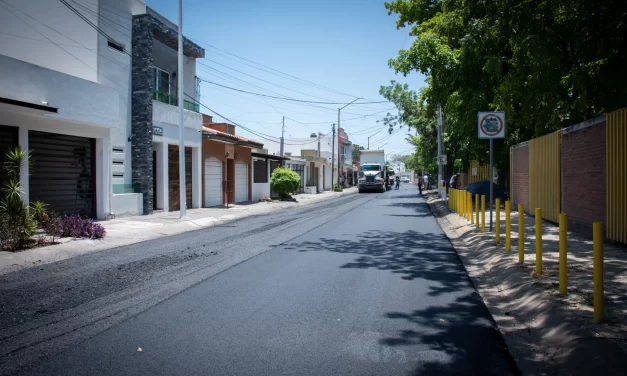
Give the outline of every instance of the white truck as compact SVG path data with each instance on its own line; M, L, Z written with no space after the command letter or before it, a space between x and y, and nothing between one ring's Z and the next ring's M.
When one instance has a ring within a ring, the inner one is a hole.
M389 182L388 174L385 163L385 154L383 150L361 150L360 161L358 185L358 189L360 193L368 190L372 190L382 192L386 192Z

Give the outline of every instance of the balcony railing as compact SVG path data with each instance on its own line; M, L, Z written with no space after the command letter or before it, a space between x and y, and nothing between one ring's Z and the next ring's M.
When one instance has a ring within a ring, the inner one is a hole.
M178 99L176 95L166 93L158 91L154 91L153 94L153 99L173 106L178 106ZM195 112L199 113L199 104L190 101L184 100L184 109Z

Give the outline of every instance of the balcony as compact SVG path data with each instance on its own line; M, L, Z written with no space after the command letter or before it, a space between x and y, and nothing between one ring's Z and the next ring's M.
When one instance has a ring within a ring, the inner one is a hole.
M153 99L153 123L156 127L165 124L178 127L180 120L180 116L176 100L172 97L168 98L167 96L160 95L158 98L162 100ZM200 131L202 127L202 115L196 110L187 109L187 105L184 101L184 127L193 129L197 131ZM193 103L189 102L190 108L194 108ZM171 100L173 104L171 106L166 99Z
M153 100L159 101L163 103L178 107L178 97L175 95L157 91L153 92ZM199 113L199 104L190 101L184 100L184 109L190 111L194 112Z

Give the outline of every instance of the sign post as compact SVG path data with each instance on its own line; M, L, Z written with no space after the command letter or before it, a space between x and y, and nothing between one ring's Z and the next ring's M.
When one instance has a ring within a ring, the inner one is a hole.
M505 112L478 112L478 135L479 139L490 139L490 164L489 168L490 184L490 200L489 204L490 210L490 231L492 230L493 216L493 187L494 183L493 154L493 139L497 138L501 139L505 137Z

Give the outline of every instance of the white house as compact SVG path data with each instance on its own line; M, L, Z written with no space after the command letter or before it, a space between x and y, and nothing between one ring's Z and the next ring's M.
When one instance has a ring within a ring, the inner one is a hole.
M126 212L141 212L141 197L137 194L111 196L113 185L131 186L130 112L131 40L132 14L146 5L140 0L100 0L97 4L68 2L69 6L56 0L30 0L0 3L0 100L0 138L5 146L18 144L33 153L32 169L25 165L21 175L25 201L41 200L47 203L50 209L62 213L76 213L103 219L124 205ZM107 13L108 22L100 21L100 15L106 7L117 9L115 13ZM93 24L88 24L77 12Z

